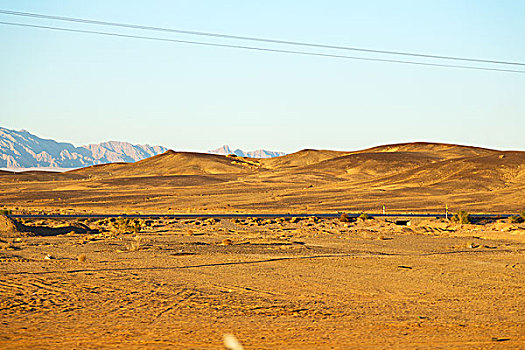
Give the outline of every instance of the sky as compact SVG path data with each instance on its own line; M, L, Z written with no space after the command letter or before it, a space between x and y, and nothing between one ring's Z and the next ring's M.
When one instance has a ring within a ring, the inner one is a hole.
M203 46L0 25L0 126L16 130L25 129L39 136L80 145L115 140L141 144L162 145L175 150L206 151L226 144L246 150L265 149L290 153L304 148L354 150L385 144L419 141L454 143L500 149L525 150L525 74L410 65ZM321 1L295 0L214 1L62 0L0 0L0 9L177 29L372 49L521 62L525 64L525 2L476 0ZM0 21L225 44L349 55L370 58L415 60L420 62L488 66L466 62L427 60L405 57L307 48L108 27L0 14ZM525 66L496 66L502 68L525 70Z

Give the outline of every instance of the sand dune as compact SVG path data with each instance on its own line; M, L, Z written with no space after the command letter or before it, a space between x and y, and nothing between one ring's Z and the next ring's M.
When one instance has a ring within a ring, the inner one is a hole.
M458 145L423 143L412 143L384 146L353 152L314 150L304 150L285 156L267 159L256 159L208 154L170 151L135 163L117 163L94 166L63 173L30 172L14 174L5 172L0 174L0 181L4 188L2 201L9 207L62 208L102 210L107 207L132 209L139 211L185 210L210 211L270 211L274 212L303 211L333 212L338 210L377 211L385 204L392 210L419 211L441 211L446 204L454 208L488 212L495 211L516 212L525 208L525 152L492 150Z
M415 152L426 153L429 155L447 159L460 158L462 157L488 155L500 152L498 151L485 148L452 144L421 142L414 142L412 143L407 143L395 144L379 146L368 149L362 151L358 151L358 153L365 152Z
M306 149L288 155L267 159L262 159L261 163L265 168L270 169L280 169L287 168L304 166L318 163L324 160L330 159L346 154L347 152L334 151L326 150L318 150Z
M141 176L158 176L181 175L220 174L235 173L241 173L249 171L254 165L240 157L234 158L219 155L199 153L183 152L177 152L170 150L159 155L151 157L135 163L114 163L94 166L76 170L69 172L78 174L116 177Z

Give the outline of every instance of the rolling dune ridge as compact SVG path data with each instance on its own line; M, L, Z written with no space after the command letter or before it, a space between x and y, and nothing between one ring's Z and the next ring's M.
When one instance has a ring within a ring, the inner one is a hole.
M479 212L516 212L525 208L525 152L513 151L499 151L466 146L426 143L412 143L384 146L353 152L306 150L279 157L263 159L196 153L170 151L133 163L115 163L92 166L63 173L39 172L14 173L0 172L0 182L3 188L0 199L4 205L36 208L102 211L126 209L141 212L187 211L204 212L290 212L379 211L383 205L394 211L412 211L443 212L446 204L453 210L462 209Z

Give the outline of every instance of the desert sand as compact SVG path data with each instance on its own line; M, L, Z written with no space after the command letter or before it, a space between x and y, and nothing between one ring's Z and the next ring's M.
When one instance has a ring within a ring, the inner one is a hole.
M525 209L525 152L498 151L471 147L441 144L415 143L379 147L356 152L305 150L277 158L257 159L171 151L134 163L116 163L85 168L64 173L38 172L15 173L0 172L0 203L8 208L31 212L51 212L70 211L80 213L224 213L333 213L338 211L369 212L380 212L383 205L391 212L417 212L444 213L446 204L453 211L462 210L486 213L515 213Z
M458 349L521 348L525 347L525 321L523 289L525 282L525 227L519 224L459 225L435 219L411 226L400 226L380 219L343 223L336 219L305 218L266 220L149 220L141 223L144 228L136 233L121 231L117 221L88 219L82 222L25 220L31 231L6 234L2 237L0 300L2 320L0 347L7 349L44 349L55 348L88 349L110 348L163 349L221 349L223 335L233 333L247 349L378 348L387 349L454 348ZM62 227L89 227L90 231L63 233ZM514 225L513 231L500 229Z
M0 349L90 349L113 348L140 349L221 349L224 334L234 334L246 349L525 349L525 223L496 218L465 225L442 219L413 220L409 226L396 224L393 219L353 220L349 222L312 217L261 219L142 219L21 219L0 218L0 310L1 316ZM187 153L170 152L132 164L112 164L81 169L61 174L36 172L0 174L0 202L15 213L280 213L356 211L379 212L384 204L389 212L443 212L446 203L452 212L459 209L488 213L516 213L525 209L525 152L506 152L442 144L404 144L353 152L305 150L291 155L266 160Z

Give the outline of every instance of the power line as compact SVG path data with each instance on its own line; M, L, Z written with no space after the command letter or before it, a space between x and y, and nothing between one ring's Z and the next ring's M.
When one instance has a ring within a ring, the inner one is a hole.
M0 10L1 14L17 16L38 18L64 21L100 25L111 26L144 30L165 32L183 34L203 36L219 38L251 41L298 46L353 51L371 53L395 55L437 59L484 63L510 65L525 66L524 62L516 62L473 58L449 56L425 54L397 51L369 49L353 47L302 42L261 38L245 36L230 35L217 33L195 31L181 30L177 29L131 24L104 21L87 19L47 15L35 13L21 12L6 10Z
M483 67L429 63L410 61L387 59L371 58L321 53L302 51L275 49L250 46L223 44L204 42L184 40L173 39L157 37L132 35L116 33L97 31L84 30L65 28L50 26L46 26L0 21L0 24L14 26L53 30L67 32L102 35L116 37L148 40L179 43L215 47L232 48L259 51L302 55L311 56L358 60L367 61L384 62L428 66L454 68L488 71L492 71L518 73L525 73L525 71L519 70L506 69Z

